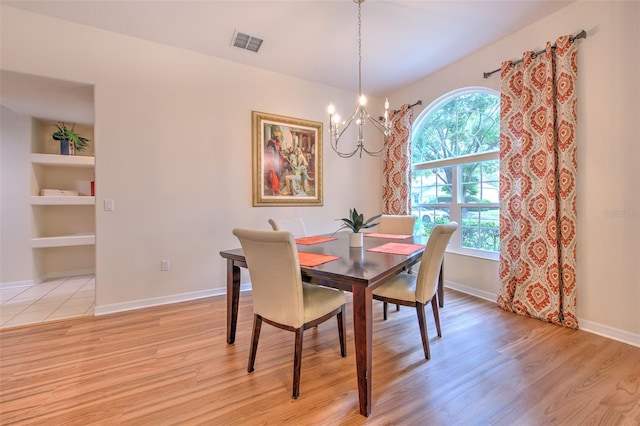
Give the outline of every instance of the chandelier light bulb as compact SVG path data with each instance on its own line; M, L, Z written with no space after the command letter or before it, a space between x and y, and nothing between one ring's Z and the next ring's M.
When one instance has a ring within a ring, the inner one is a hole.
M359 103L361 106L365 106L367 102L367 100L365 96L363 95L361 95L359 99Z
M333 104L330 104L328 108L328 112L330 115L334 114L335 110L335 106L334 108Z

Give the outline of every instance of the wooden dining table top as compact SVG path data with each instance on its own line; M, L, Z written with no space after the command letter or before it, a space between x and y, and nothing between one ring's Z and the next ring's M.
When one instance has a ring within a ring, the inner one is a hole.
M340 258L315 266L301 266L302 275L305 281L311 281L348 291L352 290L352 284L367 287L380 283L420 260L427 240L425 236L416 236L412 235L404 239L396 239L364 236L363 241L363 247L349 247L349 232L340 232L333 234L324 234L320 236L333 239L315 244L297 244L298 252L302 252L338 256ZM412 245L419 245L423 247L409 255L374 252L368 250L390 243ZM220 256L244 262L244 255L241 248L221 251Z

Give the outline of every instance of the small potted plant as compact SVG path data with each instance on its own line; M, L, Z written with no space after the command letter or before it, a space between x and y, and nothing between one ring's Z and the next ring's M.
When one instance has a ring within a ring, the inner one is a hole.
M340 220L344 223L336 232L346 228L350 229L353 233L349 237L349 245L352 247L363 247L363 235L360 230L373 227L378 225L378 222L374 222L382 215L377 215L370 218L365 221L363 214L357 212L355 208L349 210L349 217L338 219L335 220Z
M79 151L83 151L87 146L88 139L77 134L74 129L76 124L72 124L70 128L65 122L58 122L56 125L57 130L51 135L54 140L60 141L60 155L68 155L72 152ZM73 151L70 151L72 147Z

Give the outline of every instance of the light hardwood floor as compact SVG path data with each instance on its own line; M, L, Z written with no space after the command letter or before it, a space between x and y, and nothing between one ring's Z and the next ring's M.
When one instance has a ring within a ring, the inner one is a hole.
M447 289L445 307L440 311L444 337L437 339L430 311L428 315L432 360L424 361L414 309L403 307L400 312L390 309L389 321L382 322L381 304L374 302L373 411L369 418L359 415L350 304L348 308L348 357L340 358L336 321L329 321L305 333L299 400L291 400L293 334L264 324L254 373L246 373L252 317L250 292L241 294L238 331L235 345L225 344L225 297L219 297L93 318L88 317L0 330L0 424L90 425L94 424L205 425L284 424L307 425L494 425L640 425L640 349L585 332L565 329L503 311L494 304Z

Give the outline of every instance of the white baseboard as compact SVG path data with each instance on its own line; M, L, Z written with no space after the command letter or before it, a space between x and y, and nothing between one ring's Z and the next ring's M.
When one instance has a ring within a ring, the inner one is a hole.
M226 294L226 287L214 289L192 292L139 300L105 305L96 305L94 311L95 316L151 307L181 302ZM250 284L241 285L240 292L250 290Z
M140 300L106 305L95 306L95 316L125 311L169 304L208 297L217 296L226 294L226 288L215 289ZM585 331L628 344L635 346L640 347L640 335L583 319L579 318L580 329ZM445 281L445 287L495 303L497 295L455 282ZM240 291L243 292L251 289L250 283L242 285Z
M640 347L640 334L633 333L580 318L578 320L580 330L595 334L618 341L638 347ZM497 294L484 291L458 283L445 280L445 287L492 302L496 302L497 298Z
M445 280L445 287L470 295L492 302L495 302L497 298L497 294L488 292L482 290L451 281Z
M578 318L580 329L588 332L625 343L633 346L640 347L640 335L597 323L587 320Z
M83 270L78 270L50 273L44 275L30 280L0 283L0 289L4 289L26 287L30 287L34 286L51 279L68 278L78 276L95 275L95 269L81 269Z
M26 280L24 281L20 281L10 282L0 283L0 289L20 288L25 287L31 287L35 285L35 284L34 280Z
M80 269L76 270L64 271L59 272L49 273L35 279L35 283L38 284L48 280L54 279L67 278L78 276L91 275L95 275L95 269Z

